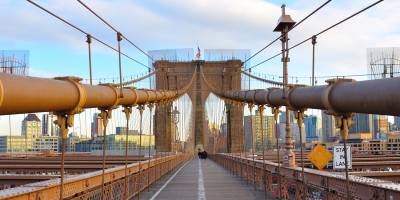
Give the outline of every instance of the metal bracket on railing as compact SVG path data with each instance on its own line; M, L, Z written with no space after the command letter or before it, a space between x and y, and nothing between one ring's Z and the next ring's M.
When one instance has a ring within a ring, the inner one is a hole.
M335 117L336 127L340 129L341 133L341 136L343 140L348 139L349 132L349 128L351 127L353 123L352 119L353 113L347 113L336 116Z
M112 117L112 109L100 109L101 112L97 115L101 118L103 125L104 129L106 129L108 124L108 120Z
M132 112L132 106L124 106L124 109L122 111L125 115L126 119L129 120L130 118L130 116Z
M294 116L297 121L298 127L301 128L302 128L304 120L304 112L307 110L305 109L298 109L300 110L296 110L294 113Z

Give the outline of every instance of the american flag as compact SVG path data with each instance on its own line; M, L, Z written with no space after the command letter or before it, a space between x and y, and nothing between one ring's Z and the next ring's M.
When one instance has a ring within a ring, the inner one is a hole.
M200 60L201 55L199 46L197 49L196 58L198 60Z

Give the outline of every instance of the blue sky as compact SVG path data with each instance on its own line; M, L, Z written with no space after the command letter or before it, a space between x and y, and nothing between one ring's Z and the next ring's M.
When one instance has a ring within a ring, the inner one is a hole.
M86 0L85 2L115 26L130 39L145 50L184 48L196 48L198 43L201 49L248 49L255 52L279 35L272 31L280 15L280 3L287 4L287 11L296 22L322 4L326 0L245 0L145 0ZM88 78L88 69L86 36L67 26L25 1L3 0L0 3L0 49L5 50L21 49L30 51L30 75L34 76L49 77L70 75ZM387 0L377 6L319 37L316 49L316 75L334 75L367 74L366 49L372 47L400 46L400 12L400 0ZM372 3L373 0L334 0L303 24L290 33L290 44L297 43L330 25ZM39 4L76 24L99 38L116 47L116 34L108 28L75 1L55 0L35 0ZM93 71L95 79L118 77L118 58L116 53L94 42L93 47ZM311 68L311 44L307 43L290 52L289 74L296 76L310 76ZM280 75L282 70L279 57L258 67L254 71L259 73ZM123 68L124 76L129 77L145 73L146 69L131 61L123 58ZM147 58L124 41L122 47L124 52L144 63L148 63ZM280 44L275 44L250 62L254 64L279 52Z
M111 22L137 44L146 50L195 47L199 44L201 48L240 48L249 49L254 52L278 35L272 32L280 13L280 3L287 4L288 13L297 21L324 2L315 0L284 1L278 0L267 1L255 0L244 1L234 0L213 1L209 0L195 1L180 1L176 0L164 1L138 1L118 0L112 1L99 0L95 1L86 1L91 7ZM87 50L85 36L65 25L24 1L5 0L0 3L0 16L3 23L11 26L1 26L0 49L26 49L30 51L30 59L31 75L51 77L61 75L73 75L88 78ZM399 43L398 13L394 10L399 3L394 0L387 0L371 10L318 38L317 51L317 75L366 73L366 47L395 46ZM290 35L291 43L295 43L373 2L372 0L346 1L333 1ZM73 22L116 47L115 34L75 1L61 1L37 0L38 3ZM117 54L94 42L93 46L94 78L118 77ZM290 74L300 76L310 76L311 45L307 44L291 52ZM281 74L279 58L258 67L256 71L271 74ZM125 76L133 76L138 73L143 73L147 70L128 60L124 59L123 67ZM124 42L123 51L144 63L148 63L146 57ZM253 64L272 55L279 50L279 44L273 46L252 61Z

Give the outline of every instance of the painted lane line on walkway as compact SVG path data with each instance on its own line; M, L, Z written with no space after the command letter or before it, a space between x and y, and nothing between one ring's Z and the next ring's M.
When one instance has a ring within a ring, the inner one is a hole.
M177 170L164 184L149 200L155 200L157 197L162 191L177 175L190 161L186 161L186 163Z
M198 174L199 172L198 179L198 200L206 200L205 190L204 186L204 182L202 168L202 162L199 158L198 160L198 165L199 169Z

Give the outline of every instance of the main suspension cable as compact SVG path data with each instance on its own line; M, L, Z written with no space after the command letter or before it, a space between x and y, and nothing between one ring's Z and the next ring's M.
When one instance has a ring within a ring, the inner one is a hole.
M310 13L305 17L293 26L288 32L289 32L301 24L318 11L330 2L333 0L328 0L320 6ZM242 66L247 62L266 49L281 38L281 36L280 36L275 39L259 50L254 54L247 59L242 63Z
M313 35L298 43L286 50L287 51L288 51L297 47L312 39L315 35L315 37L320 35L343 23L354 17L376 5L384 1L385 0L379 0L372 4L349 16L330 26L322 30L316 34L313 34ZM257 64L246 69L247 70L254 68L271 60L282 54L282 52L279 53L269 58L258 63Z
M109 48L118 53L118 50L110 45L94 36L68 21L45 8L35 2L31 0L25 0L27 1L33 5L44 11L54 17L71 27L85 35L91 35L91 38L95 40L101 44ZM151 68L137 60L122 52L121 53L122 55L140 65L149 69Z
M98 18L105 24L110 28L117 33L121 33L118 30L98 14L86 4L80 0L77 0L78 2L94 15ZM126 41L132 45L142 53L147 56L147 57L153 61L154 61L153 57L151 56L143 50L138 46L135 44L125 36L122 33L122 38L126 40Z

